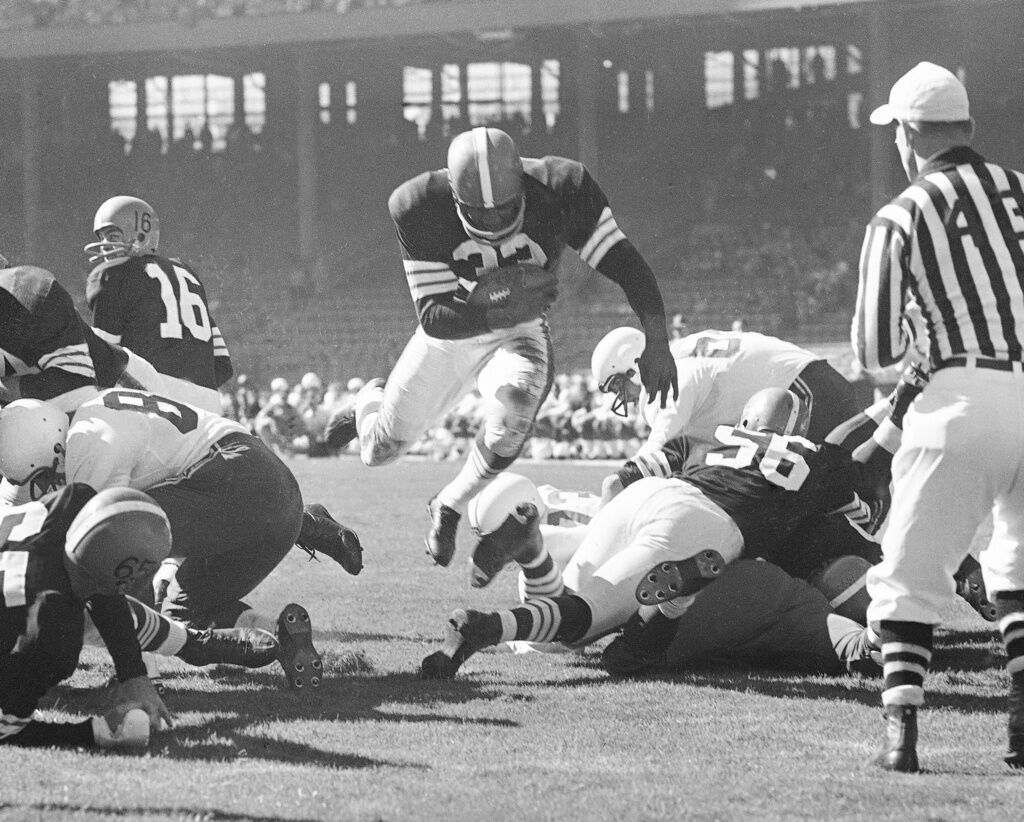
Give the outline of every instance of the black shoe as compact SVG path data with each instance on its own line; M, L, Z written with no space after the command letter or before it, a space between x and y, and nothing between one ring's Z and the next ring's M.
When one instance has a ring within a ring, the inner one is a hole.
M305 506L303 514L302 526L297 543L300 548L308 553L311 559L316 557L317 552L325 554L343 567L349 574L358 575L363 568L362 549L358 536L354 531L337 522L322 504L317 503Z
M279 615L277 626L277 637L279 644L278 658L286 675L289 686L297 690L308 686L314 688L320 687L323 668L321 657L312 644L312 630L308 612L300 605L293 603L286 606Z
M427 505L428 514L433 522L425 541L427 552L433 559L435 564L445 567L449 566L456 549L456 534L461 515L454 509L439 502L435 496Z
M886 770L911 773L920 771L916 748L918 734L917 721L917 710L915 706L901 705L892 705L885 708L886 729L883 744L878 753L872 759L870 763Z
M688 596L696 593L721 574L726 564L720 553L710 548L684 560L663 562L648 571L637 586L635 595L638 602L643 605L655 605L670 601L681 596Z
M993 622L997 620L997 614L995 604L988 599L981 568L977 567L963 576L955 575L956 589L957 594L963 599L986 621Z
M325 430L324 440L327 446L332 449L342 449L358 436L356 421L356 408L354 399L333 412L328 421Z
M449 617L443 649L426 656L421 663L421 679L453 679L462 664L474 653L482 648L497 644L500 640L500 620L495 626L496 615L470 610L457 610Z
M485 587L510 562L529 562L540 554L543 542L539 527L540 517L537 507L532 503L526 502L519 505L494 532L482 536L473 551L471 570L471 586L478 588Z
M189 628L187 632L187 638L184 646L176 656L192 666L204 666L214 664L228 664L251 668L261 668L277 660L279 647L276 638L266 631L237 628L196 630Z
M639 613L635 613L626 623L620 635L607 645L602 654L602 665L610 675L622 677L648 673L665 668L667 649L676 635L678 620L669 619L659 612L646 622L641 619Z

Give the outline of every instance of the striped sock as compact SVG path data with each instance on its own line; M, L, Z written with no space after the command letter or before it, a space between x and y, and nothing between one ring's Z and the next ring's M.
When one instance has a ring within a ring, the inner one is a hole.
M999 629L1002 635L1008 658L1007 669L1011 679L1009 698L1009 729L1011 734L1024 734L1024 590L994 593L994 601L997 611Z
M584 636L591 623L590 607L576 595L553 597L538 597L510 610L498 612L502 627L501 642L515 640L546 643L553 642L572 642Z
M558 597L564 592L565 588L561 572L555 565L546 547L542 546L540 553L536 558L526 563L520 563L524 579L523 593L526 599L532 599L542 597Z
M478 438L474 442L458 475L436 495L441 503L463 513L469 500L482 490L506 468L514 462L514 458L501 457L482 444Z
M932 626L922 623L887 620L881 622L878 634L881 644L884 677L882 697L883 705L900 705L921 706L924 701L923 683L932 655Z
M187 639L187 631L184 625L161 614L132 597L126 597L135 625L137 637L142 651L165 656L175 656L184 646Z

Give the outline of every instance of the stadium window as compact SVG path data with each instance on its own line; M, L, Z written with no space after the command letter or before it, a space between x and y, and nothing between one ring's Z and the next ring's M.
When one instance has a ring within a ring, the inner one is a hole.
M619 70L617 73L617 109L620 114L628 114L630 110L630 79L629 72L625 70Z
M645 109L648 114L652 113L655 108L655 79L653 70L649 69L645 71Z
M432 87L433 72L429 69L409 66L405 66L403 70L403 116L406 121L416 124L420 137L424 134L431 117Z
M792 47L780 47L767 50L765 54L765 65L768 75L767 79L770 87L773 91L778 92L788 89L798 88L800 84L800 49Z
M805 79L808 84L814 84L834 80L836 76L836 48L829 45L807 47L804 51L804 63Z
M441 70L441 111L444 127L445 137L451 132L450 123L462 118L462 95L460 81L461 72L459 64L444 64Z
M119 81L108 82L108 99L110 123L111 128L122 136L127 144L134 140L137 127L137 84L133 81Z
M483 125L497 122L519 120L525 127L530 124L532 88L532 70L529 65L516 63L472 63L467 65L467 112L470 125Z
M169 79L165 76L147 77L145 82L146 102L146 125L148 130L158 132L163 143L161 151L166 151L166 146L169 112L168 97Z
M760 54L757 50L751 49L743 50L742 56L743 80L743 91L745 100L756 100L760 95Z
M734 57L732 51L722 51L718 52L705 52L704 59L705 99L707 109L713 109L732 104L734 100L734 88L733 71Z
M357 87L356 81L346 81L345 88L346 122L350 125L357 123L357 106L358 102Z
M848 124L851 129L856 130L861 128L861 114L863 102L863 94L860 92L850 92L847 97L847 112Z
M846 48L846 75L853 75L860 74L863 70L863 52L858 46L850 44Z
M318 86L318 98L319 120L322 125L329 125L331 122L331 84L328 82L321 82Z
M560 61L553 59L543 60L540 69L540 82L542 102L542 106L546 127L548 131L552 130L555 126L561 111L560 104Z
M211 150L216 153L225 149L227 128L233 122L234 106L234 83L232 78L216 75L180 75L173 78L171 89L173 118L172 140L182 139L189 127L198 139L204 126L208 127L211 137Z
M263 131L266 121L266 81L265 76L261 71L243 75L242 81L243 89L243 102L245 123L253 134L259 134Z

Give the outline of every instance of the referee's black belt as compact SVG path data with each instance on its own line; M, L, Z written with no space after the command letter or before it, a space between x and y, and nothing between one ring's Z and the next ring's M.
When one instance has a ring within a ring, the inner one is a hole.
M978 357L971 355L955 356L938 362L932 370L933 372L952 367L960 367L986 369L1007 372L1014 372L1021 373L1024 369L1024 365L1019 361L1015 361Z

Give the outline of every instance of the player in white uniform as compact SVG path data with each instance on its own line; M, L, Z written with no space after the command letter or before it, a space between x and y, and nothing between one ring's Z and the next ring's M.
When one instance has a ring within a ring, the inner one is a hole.
M288 605L276 619L257 613L242 601L280 562L298 539L303 519L302 493L288 467L268 448L240 424L211 413L146 392L114 388L83 404L73 417L65 441L43 442L42 451L59 455L53 460L37 459L34 471L22 480L42 485L62 480L85 483L98 490L118 485L146 491L167 514L173 536L172 556L154 577L155 595L164 614L194 627L249 627L275 631L281 644L281 659L292 686L319 685L320 661L312 645L308 614L298 605ZM14 404L0 411L0 467L16 467L25 462L21 448L39 444L34 429L40 409ZM153 592L131 591L141 599L153 599ZM43 415L56 409L42 409Z

